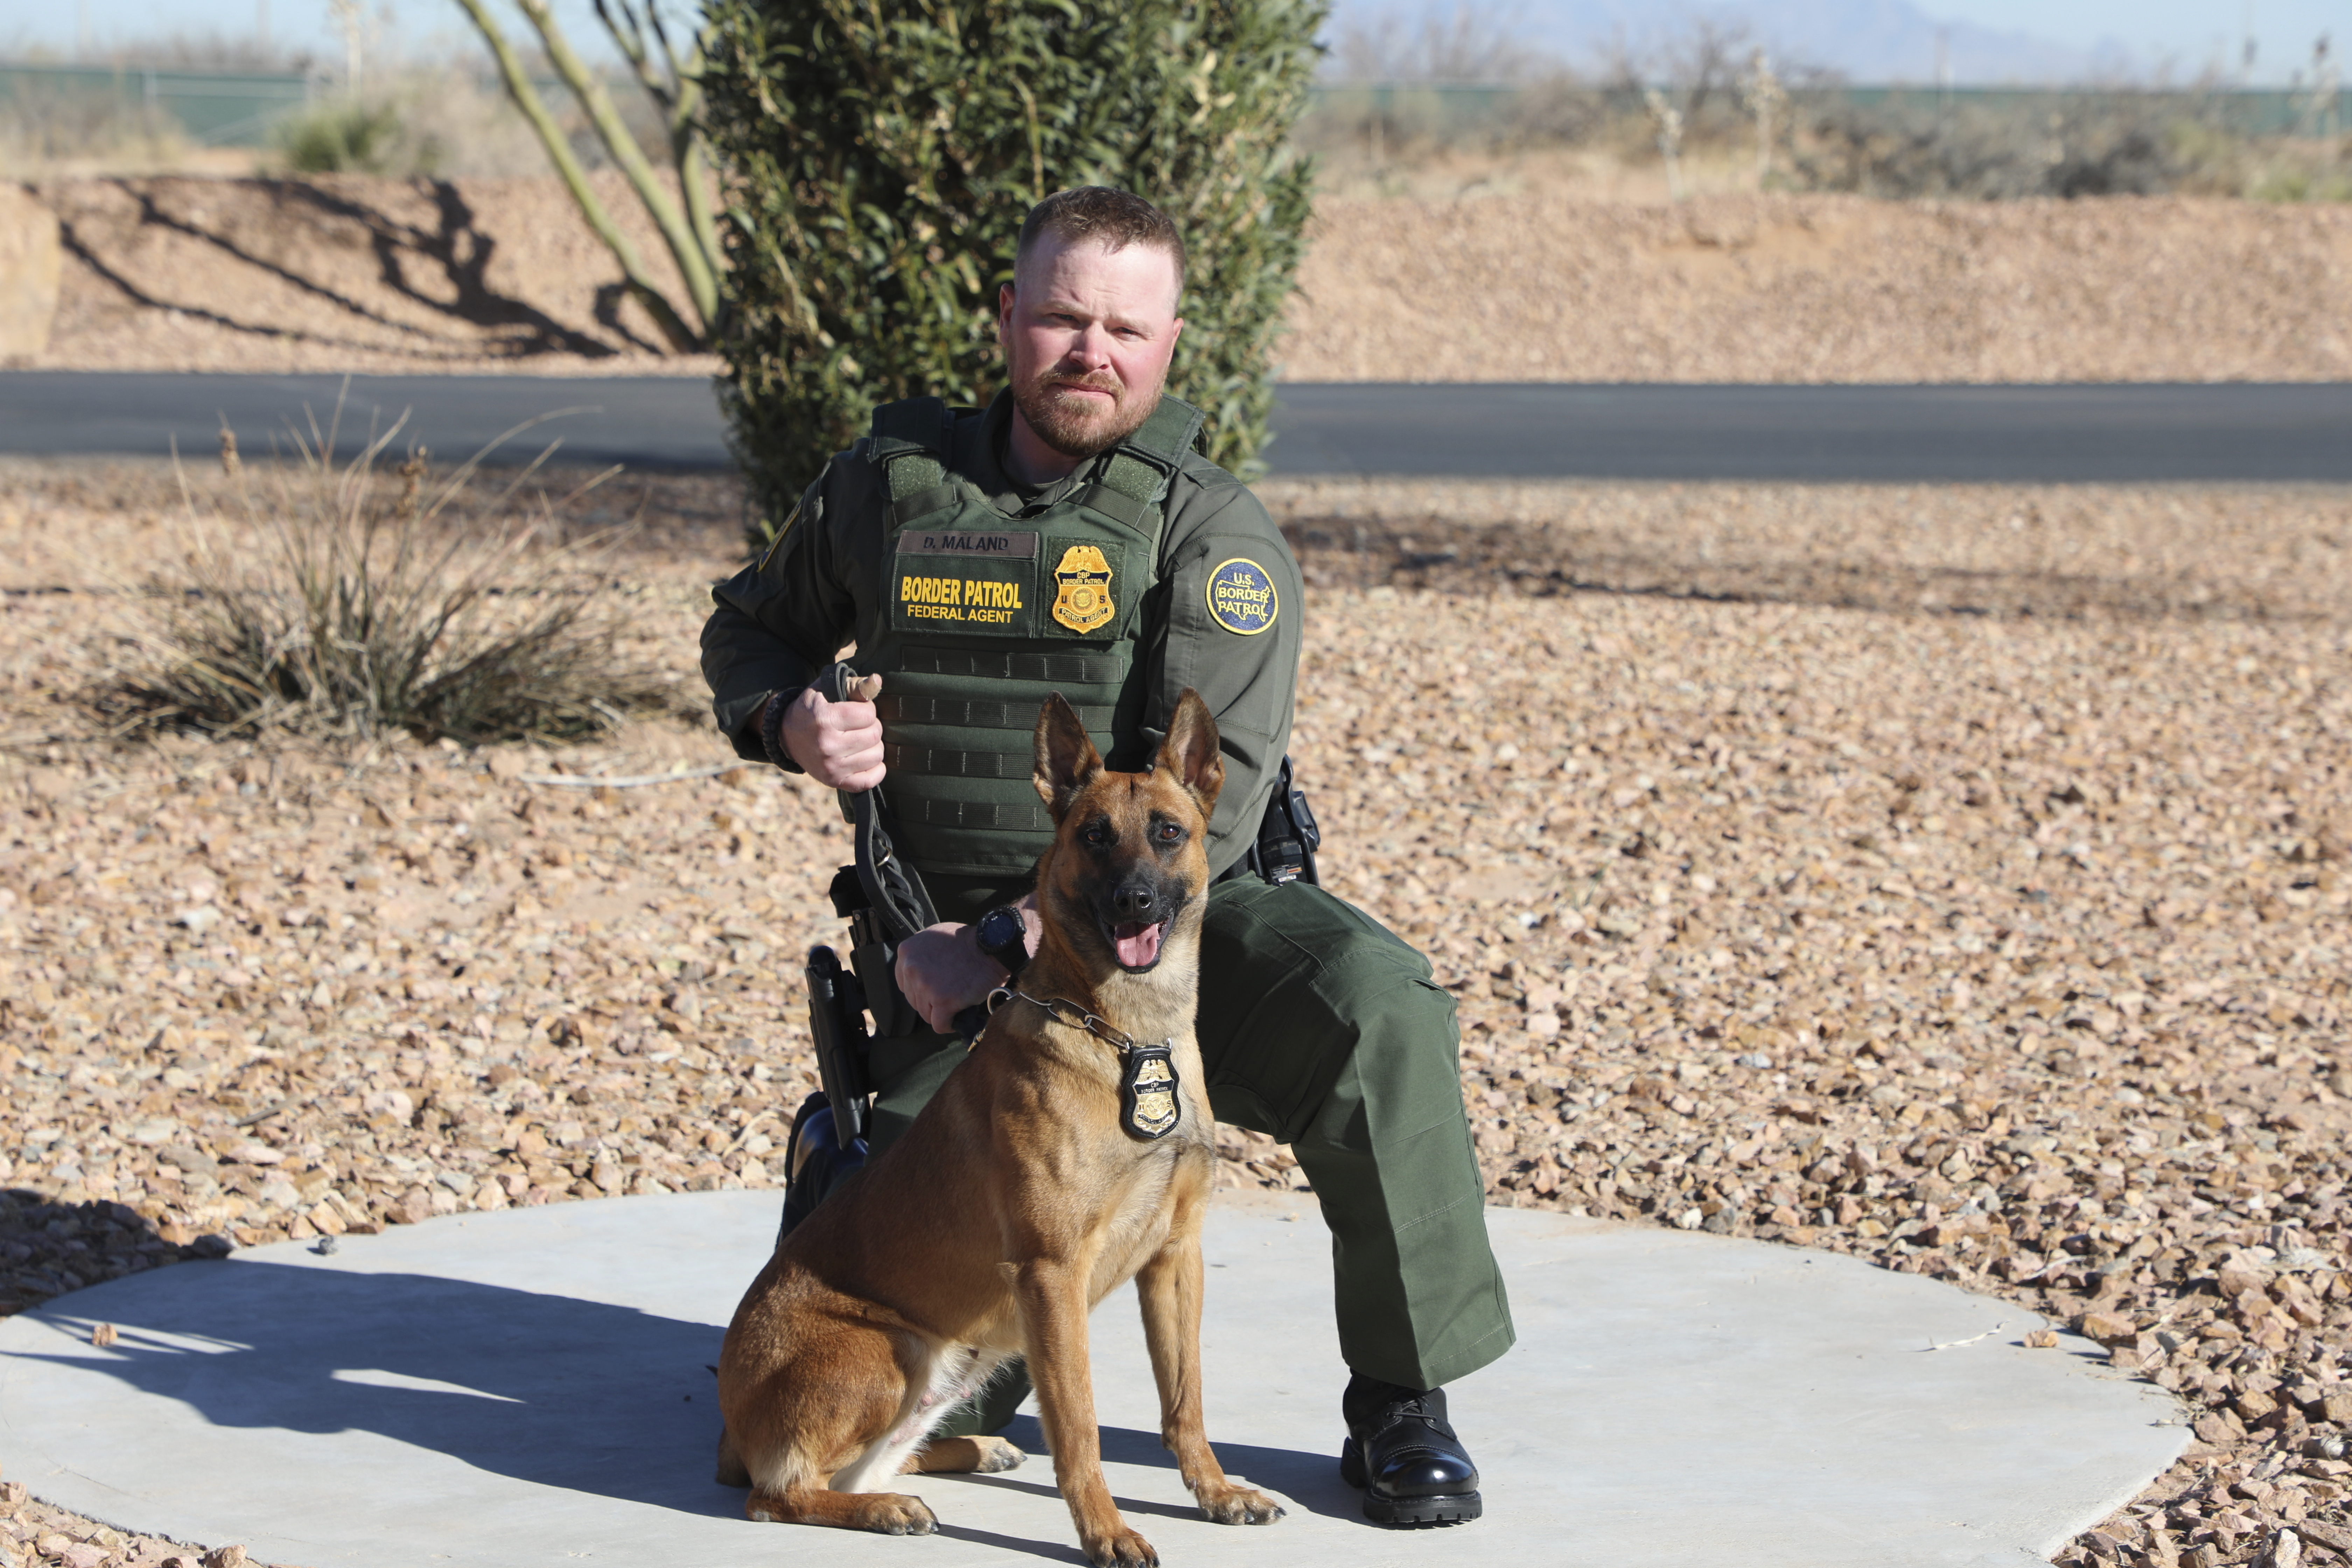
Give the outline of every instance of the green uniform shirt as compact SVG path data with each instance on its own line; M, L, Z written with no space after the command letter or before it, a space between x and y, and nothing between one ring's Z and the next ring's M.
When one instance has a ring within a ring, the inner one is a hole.
M1297 563L1263 505L1238 479L1196 454L1187 453L1163 504L1158 584L1144 600L1133 679L1145 683L1143 735L1105 759L1113 769L1138 772L1148 765L1182 689L1197 689L1216 718L1227 773L1211 826L1208 856L1213 872L1223 873L1250 847L1289 739L1300 646L1301 596ZM827 464L762 562L714 588L716 607L702 634L702 663L719 725L743 757L763 761L756 721L769 696L806 687L851 643L870 644L881 626L887 483L862 440ZM1002 393L987 410L957 420L953 468L1013 520L1043 509L1089 479L1100 458L1043 490L1022 488L1006 474L1002 458L1013 405ZM1275 591L1273 621L1260 631L1232 630L1251 617L1219 614L1209 597L1212 578L1235 560L1255 564ZM950 915L950 890L933 886L943 915Z

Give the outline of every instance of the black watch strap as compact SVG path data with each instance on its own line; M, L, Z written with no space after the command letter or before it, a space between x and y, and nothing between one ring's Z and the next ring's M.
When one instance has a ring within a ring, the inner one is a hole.
M794 772L800 771L784 748L781 732L782 723L786 710L795 693L779 691L772 696L762 707L758 725L758 734L762 752L770 762L780 768Z
M1018 910L1010 905L999 905L984 913L977 924L978 940L982 952L1007 971L1008 974L1016 977L1027 961L1026 926Z

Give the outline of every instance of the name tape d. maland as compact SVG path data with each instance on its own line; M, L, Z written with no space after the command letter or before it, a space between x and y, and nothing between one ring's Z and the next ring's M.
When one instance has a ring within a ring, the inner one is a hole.
M897 553L900 555L953 556L969 559L1035 560L1039 552L1039 533L1027 531L908 531L898 535Z
M897 600L908 618L1008 626L1025 604L1021 582L947 574L953 570L937 558L959 559L971 563L1033 562L1039 556L1039 534L1033 531L904 531L897 537L896 552L900 559ZM908 557L932 558L919 565L905 559Z

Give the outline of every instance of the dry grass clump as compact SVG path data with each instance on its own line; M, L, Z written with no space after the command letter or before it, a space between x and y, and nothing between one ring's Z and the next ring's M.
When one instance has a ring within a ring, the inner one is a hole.
M156 621L149 658L119 675L106 700L126 730L177 725L224 737L273 729L370 739L398 729L427 739L571 741L611 731L635 708L659 705L665 686L611 654L611 607L596 596L610 535L551 545L557 508L517 504L533 466L481 507L467 507L475 462L428 483L425 454L415 449L399 468L397 489L380 483L376 464L397 433L390 430L338 466L332 425L257 485L225 431L223 452L240 515L233 524L200 516L190 498L186 555L148 584Z

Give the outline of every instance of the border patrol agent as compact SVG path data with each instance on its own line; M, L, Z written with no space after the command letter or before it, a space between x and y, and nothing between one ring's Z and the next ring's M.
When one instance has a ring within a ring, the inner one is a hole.
M1053 828L1030 784L1034 715L1050 691L1072 701L1112 769L1147 768L1179 693L1194 687L1216 716L1227 779L1211 825L1198 1037L1216 1116L1291 1144L1333 1235L1338 1336L1353 1377L1343 1395L1343 1473L1381 1523L1450 1523L1481 1512L1477 1472L1447 1421L1443 1385L1496 1360L1514 1341L1505 1289L1484 1229L1482 1187L1459 1089L1454 1008L1423 957L1365 914L1302 879L1271 883L1252 849L1284 773L1300 644L1300 576L1282 536L1249 489L1192 450L1204 416L1158 389L1177 331L1163 258L1182 281L1181 239L1158 209L1122 192L1089 186L1051 196L1030 215L1001 311L1013 384L982 412L921 397L877 408L870 435L831 461L761 563L718 587L702 651L719 723L740 754L857 790L878 784L898 855L920 872L943 922L898 949L899 996L873 996L871 1142L878 1154L964 1057L961 1043L936 1028L1003 974L978 954L967 924L1024 898ZM870 711L807 690L852 639L856 673L882 679ZM838 736L878 725L879 759L820 761L827 726ZM909 972L910 949L935 935L968 980ZM1016 1383L964 1422L967 1432L1001 1426L1024 1391Z

